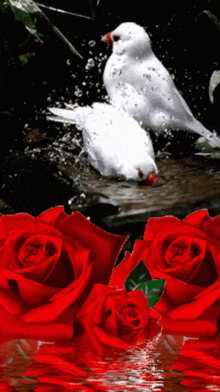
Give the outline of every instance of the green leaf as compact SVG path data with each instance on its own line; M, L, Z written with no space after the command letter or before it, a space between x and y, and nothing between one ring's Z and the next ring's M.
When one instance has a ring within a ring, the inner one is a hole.
M84 15L76 13L75 13L68 11L62 9L49 6L46 5L41 3L36 2L36 3L40 8L44 8L57 12L78 17L90 20L93 19L89 16Z
M15 20L22 21L25 26L31 34L35 36L36 41L42 43L43 34L38 32L36 24L37 18L37 17L41 16L42 12L38 6L31 0L6 0L6 1L12 10L15 16Z
M77 55L82 59L83 57L82 56L75 48L70 42L57 27L53 25L52 27L54 32L63 40L71 51L73 53L76 55Z
M214 22L220 31L220 21L212 12L208 10L206 10L202 11L199 15L203 14L203 13L207 15L208 16L210 20Z
M28 62L30 58L35 56L35 52L31 52L27 53L19 55L19 59L24 66L27 62L28 64Z
M201 137L197 139L196 144L196 149L200 152L196 153L194 154L196 155L203 156L212 159L220 159L220 149L219 149L208 140L203 137Z
M136 289L137 286L147 281L148 280L152 279L150 274L146 266L142 260L141 260L138 265L134 268L128 276L125 283L125 287L127 291L130 291Z
M148 300L149 306L149 308L151 308L157 303L160 298L164 288L165 283L165 279L154 279L152 280L143 282L136 286L135 289L136 290L140 289Z
M143 292L144 296L148 299L149 307L153 307L158 301L163 291L165 283L165 279L152 279L152 278L146 266L142 260L141 260L138 265L134 268L128 276L125 283L125 287L127 291L140 290Z
M69 41L55 25L53 25L46 15L43 13L36 3L32 0L6 0L6 3L9 5L13 12L16 20L22 21L24 25L28 30L35 38L36 41L42 43L47 39L49 43L51 39L51 33L54 34L54 33L62 40L63 40L70 50L76 55L82 58L81 54L79 53Z

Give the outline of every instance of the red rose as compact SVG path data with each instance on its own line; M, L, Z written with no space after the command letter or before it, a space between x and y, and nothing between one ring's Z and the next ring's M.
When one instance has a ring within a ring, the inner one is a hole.
M75 306L78 302L82 303L87 297L94 284L101 282L108 284L114 264L125 238L110 234L97 227L77 212L67 217L62 207L54 207L35 218L25 213L0 217L0 331L20 335L35 336L46 339L62 339L73 335L73 319Z
M216 310L212 305L220 299L220 215L211 219L206 210L202 210L191 214L181 221L174 217L150 218L147 223L144 235L144 241L137 240L132 255L127 254L125 258L114 271L110 283L111 286L123 287L126 278L139 261L143 260L150 272L153 279L158 279L165 278L166 281L164 294L154 308L158 312L163 316L160 323L164 328L172 330L190 332L194 331L209 332L215 332L217 315Z
M116 290L105 285L100 284L96 284L90 294L88 298L77 315L78 323L83 326L89 337L90 342L99 354L102 352L102 344L106 344L115 347L126 347L129 341L133 342L135 337L144 331L148 325L149 321L149 315L148 302L141 291L137 290L128 292L124 289L120 290Z

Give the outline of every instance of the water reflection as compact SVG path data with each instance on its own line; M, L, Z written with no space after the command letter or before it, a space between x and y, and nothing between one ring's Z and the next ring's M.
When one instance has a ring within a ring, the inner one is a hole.
M116 391L120 392L129 391L155 392L170 391L201 391L202 388L214 391L220 389L220 380L219 371L220 367L219 348L219 338L188 339L182 336L163 335L159 333L153 339L149 339L134 349L129 349L125 351L107 349L102 358L94 356L88 349L86 353L84 347L79 347L78 342L67 342L63 344L47 343L23 339L8 341L0 345L1 371L0 390L7 392L12 391L74 391Z
M159 392L171 391L190 392L205 390L220 391L220 372L219 337L190 339L180 336L163 335L160 331L153 338L149 338L133 349L119 350L107 348L102 357L95 356L93 352L85 348L80 340L66 342L62 344L54 343L46 343L33 340L18 339L5 342L0 345L0 369L1 373L0 390L6 392L18 391L22 392L63 391L115 391L122 392L126 391Z

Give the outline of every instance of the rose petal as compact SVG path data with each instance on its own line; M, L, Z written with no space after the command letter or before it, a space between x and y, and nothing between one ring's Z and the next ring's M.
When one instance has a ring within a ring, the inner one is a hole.
M89 326L91 321L92 325L94 323L101 325L105 316L105 310L106 296L108 292L108 286L100 284L95 284L87 299L84 303L77 315L78 319L82 321L83 319L83 324ZM94 312L92 311L94 308Z
M75 364L62 359L60 356L57 356L49 354L44 354L42 355L38 353L35 358L35 362L47 365L52 366L62 372L63 372L73 375L71 376L82 377L86 377L88 374L79 367L75 365Z
M22 274L22 276L32 279L36 282L42 283L47 280L48 276L52 273L56 266L60 258L61 253L62 249L63 240L60 238L47 235L33 235L26 240L18 252L14 251L11 256L12 261L10 264L10 269L15 272ZM35 244L37 249L36 242L38 240L39 245L47 247L48 250L46 254L38 256L41 258L43 257L43 259L39 261L32 258L32 260L19 260L19 255L21 259L24 254L24 249L30 244ZM13 244L9 243L9 253L11 248L12 250Z
M94 329L97 336L100 341L104 344L110 345L110 346L118 348L124 348L129 347L129 345L116 337L112 336L108 334L99 327L97 326L95 326Z
M13 229L15 230L22 227L26 227L35 223L35 218L32 216L26 213L17 213L19 214L11 215L2 215L0 218L0 238L2 238L2 239L7 237L9 231Z
M81 293L79 289L81 286L81 281L86 281L88 278L88 270L90 270L91 272L92 266L90 254L90 251L84 248L78 244L77 247L77 251L78 252L74 253L74 248L69 249L69 251L72 251L72 257L68 251L68 254L72 263L74 278L74 282L65 287L55 295L51 298L51 301L55 301L59 299L62 300L63 296L69 294L72 290L74 286L76 288L78 293L77 295L78 297Z
M88 298L80 310L77 315L77 319L79 323L83 326L89 338L90 343L92 347L93 347L100 353L102 352L102 348L96 333L95 327L96 325L96 318L97 314L98 314L98 320L101 315L101 325L105 314L103 310L105 302L105 296L97 297L97 292L99 292L101 288L95 286L102 286L100 285L95 285ZM98 323L100 320L97 321Z
M163 333L166 334L177 334L179 333L183 335L189 336L193 336L206 335L215 334L217 331L217 327L216 320L215 318L211 319L183 320L178 320L169 318L169 316L163 315L159 321L159 325L163 328Z
M15 294L9 290L5 291L7 290L0 289L0 303L3 308L8 312L12 314L18 314L16 315L24 314L28 309L18 295Z
M58 239L63 238L62 233L55 229L43 223L39 227L39 223L35 224L36 220L30 225L25 229L21 228L14 230L14 228L11 229L4 244L0 249L0 253L1 261L0 270L5 267L10 269L11 262L13 266L18 265L18 260L17 255L21 247L25 241L40 232L42 236L43 235L49 236L50 238L53 237L53 241L54 243L58 237ZM1 217L0 220L1 222Z
M108 286L110 286L114 288L120 289L124 288L125 280L126 282L127 277L132 270L133 268L131 267L130 266L130 260L131 256L129 252L125 252L125 256L124 258L113 270Z
M36 219L42 221L49 223L50 225L58 228L59 226L59 222L63 219L67 217L67 215L64 210L63 206L58 206L49 209L39 215Z
M36 338L37 335L38 340L52 341L57 340L63 340L72 337L73 333L73 327L68 325L61 324L55 323L51 324L35 323L27 323L22 320L20 316L9 314L0 304L0 330L2 334L13 337L13 339L18 338Z
M154 241L156 234L159 238L160 235L164 235L164 233L172 233L172 235L176 238L183 235L201 238L202 239L206 239L208 238L206 234L200 230L179 220L179 219L172 217L164 217L160 218L150 218L146 226L144 236L144 240L149 240Z
M208 236L219 241L220 241L220 215L217 216L206 222L204 224L203 228L205 232L206 232ZM220 244L218 245L219 247L220 245Z
M202 230L205 223L211 221L211 219L208 213L207 209L203 209L192 213L190 214L181 221L187 224L197 228L197 229Z
M75 303L79 296L84 290L88 283L91 273L92 268L92 264L90 264L85 274L82 274L81 277L68 286L68 293L66 289L62 296L62 289L60 292L59 298L54 297L49 300L53 302L46 304L34 309L32 309L22 316L23 320L26 322L51 322L55 320L62 312L70 306Z
M182 235L176 238L176 234L163 233L157 241L157 235L148 255L146 263L152 275L154 269L158 270L169 275L170 276L185 282L190 281L199 269L205 257L207 244L207 241L198 238ZM170 244L165 248L164 244Z
M142 312L142 316L144 320L145 325L143 326L145 327L147 326L149 319L149 306L147 298L144 296L141 290L135 290L129 292L129 295L132 300L135 300L136 306L138 306L141 312Z
M189 358L193 358L191 359L196 360L205 364L205 366L210 366L220 370L220 361L218 358L214 358L214 357L208 354L203 351L196 349L186 349L185 346L184 347L181 351L181 356Z
M181 319L195 319L199 317L212 305L218 300L220 299L220 280L218 280L218 284L213 285L213 289L211 292L211 288L210 286L208 295L205 290L201 292L199 296L194 298L194 301L185 304L177 307L169 313L170 318Z
M119 236L106 232L90 222L79 213L75 212L74 214L64 219L60 223L60 228L64 234L70 236L80 242L85 248L90 249L91 253L93 266L92 275L90 281L90 289L96 283L108 284L112 270L122 246L127 238L124 236Z
M204 287L203 286L193 285L190 284L179 280L162 273L156 273L152 272L152 274L153 278L160 279L166 279L165 288L163 295L166 295L168 300L169 301L174 305L179 305L192 301L194 297L204 289Z
M156 233L161 230L163 232L173 229L174 226L182 224L181 223L181 222L178 218L171 216L165 216L167 217L153 218L149 218L146 225L144 235L144 240L147 241L153 241L154 238Z
M33 281L18 275L18 277L16 280L18 288L18 292L25 305L31 308L35 307L40 306L48 302L53 295L57 294L57 292L61 290L60 289L53 287L47 286Z
M150 242L140 240L136 240L134 245L134 249L131 255L127 251L125 254L125 258L114 268L109 284L109 286L113 287L117 287L118 289L122 289L128 276L131 272L138 264L141 260L146 260L149 249L148 248L148 243L150 246L151 242L149 241Z

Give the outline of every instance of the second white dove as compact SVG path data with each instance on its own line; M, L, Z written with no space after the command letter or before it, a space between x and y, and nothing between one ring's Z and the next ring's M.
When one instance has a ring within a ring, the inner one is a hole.
M82 131L83 136L84 148L88 154L90 164L104 176L115 177L123 177L127 180L144 181L148 184L153 184L157 179L158 169L154 160L155 159L153 147L150 137L140 125L124 111L106 103L95 103L91 106L77 107L71 109L47 108L57 117L49 117L50 120L73 123Z

